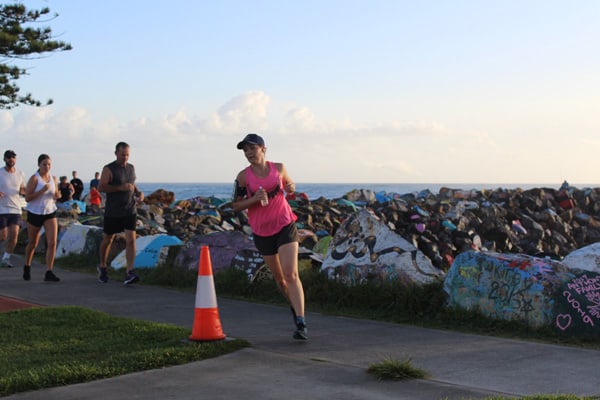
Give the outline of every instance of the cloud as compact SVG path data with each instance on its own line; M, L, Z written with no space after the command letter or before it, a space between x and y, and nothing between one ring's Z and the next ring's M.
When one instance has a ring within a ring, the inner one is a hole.
M282 127L281 132L286 133L291 133L300 131L303 132L314 132L318 130L317 123L315 116L307 107L293 106L287 110L282 122L281 127Z
M270 98L263 91L252 91L233 98L220 107L217 112L211 115L209 119L212 125L207 125L207 128L211 128L223 133L232 134L237 134L248 131L265 131L268 127L268 106L270 102Z
M13 116L9 111L3 110L1 111L0 112L0 133L5 134L9 134L11 129L12 128L14 124L14 120Z
M176 182L227 182L246 162L242 154L235 150L234 144L247 132L254 131L264 135L269 149L268 156L286 163L298 174L294 179L302 181L402 181L408 179L417 179L424 174L420 153L427 149L428 137L447 140L454 135L449 128L436 121L382 121L372 124L361 122L320 118L307 106L274 102L264 91L250 91L233 97L215 110L191 114L185 106L173 112L127 120L112 118L96 119L92 111L82 107L72 107L56 113L52 107L30 108L0 113L0 132L12 132L14 147L28 147L31 159L41 152L50 153L61 172L77 169L82 177L90 176L113 157L114 145L119 141L127 141L132 147L132 161L137 167L139 180L149 182L169 181ZM454 145L460 149L460 142Z
M350 136L354 137L367 135L377 137L414 136L442 136L451 134L449 129L439 122L417 121L390 121L374 124L359 123L349 120L335 121L337 120L319 120L309 108L304 106L290 106L280 124L281 128L280 131L286 134L297 133L320 136L325 135L338 137L342 135L346 137Z

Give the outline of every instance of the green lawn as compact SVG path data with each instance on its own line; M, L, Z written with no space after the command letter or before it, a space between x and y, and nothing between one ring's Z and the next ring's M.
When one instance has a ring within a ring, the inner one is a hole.
M243 340L228 340L212 342L188 342L190 330L172 325L117 317L80 307L53 307L49 308L35 308L4 313L0 314L0 396L31 390L83 382L134 372L182 364L214 357L246 347L250 344Z

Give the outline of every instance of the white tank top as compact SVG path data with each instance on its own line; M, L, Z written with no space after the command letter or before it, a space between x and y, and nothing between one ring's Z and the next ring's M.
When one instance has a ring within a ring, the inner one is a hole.
M40 196L28 202L26 207L27 211L37 215L47 215L52 213L56 211L57 209L55 198L56 186L54 183L54 177L50 175L50 180L49 182L44 181L37 171L35 175L37 179L37 184L35 190L36 192L41 190L47 183L52 183L50 189L45 192Z

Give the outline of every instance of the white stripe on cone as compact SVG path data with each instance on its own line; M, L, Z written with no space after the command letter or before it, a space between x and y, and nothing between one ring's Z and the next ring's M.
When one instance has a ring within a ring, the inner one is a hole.
M217 308L217 302L213 278L212 280L212 276L200 276L199 274L197 282L195 308Z

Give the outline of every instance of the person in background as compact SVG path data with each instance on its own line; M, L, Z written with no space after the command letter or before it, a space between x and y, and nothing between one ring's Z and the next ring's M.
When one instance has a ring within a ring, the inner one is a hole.
M70 182L74 189L73 198L73 200L81 201L81 196L83 192L84 189L84 185L81 179L77 177L77 171L72 171L72 178Z
M103 283L108 282L107 267L107 260L112 242L116 233L125 232L126 248L126 265L127 270L124 285L136 283L139 279L133 272L136 250L136 240L137 204L143 201L144 195L137 187L135 183L136 177L134 165L128 163L130 152L130 146L124 142L118 142L115 150L116 160L103 167L98 190L106 193L104 220L104 232L103 239L100 245L100 263L98 267L98 280Z
M75 191L71 183L67 181L67 176L61 176L58 188L59 192L59 196L58 201L59 203L63 203L70 200L73 200L73 195Z
M237 145L237 149L242 149L250 165L238 173L235 181L232 206L235 213L247 209L249 224L252 228L254 243L272 274L282 292L290 302L296 328L293 334L293 339L308 340L306 322L304 316L304 293L302 283L298 274L298 255L299 247L297 227L295 223L297 219L284 195L284 191L290 193L295 192L295 185L283 164L266 161L266 148L263 138L251 132Z
M16 163L16 153L12 150L5 150L4 157L5 166L0 171L0 242L4 242L4 253L0 262L0 266L12 268L11 256L16 246L21 222L22 209L21 196L25 196L25 177L23 173L15 167Z
M61 280L53 273L53 268L56 251L58 231L58 225L56 213L57 208L56 201L59 196L58 183L56 178L50 174L51 166L51 158L46 154L41 154L38 158L38 169L36 173L30 177L27 183L25 193L25 198L28 203L27 205L28 241L25 251L25 264L23 274L23 279L27 281L31 280L31 264L34 256L34 252L38 245L42 227L44 228L46 239L46 269L44 281L51 282L57 282Z
M94 178L90 181L90 190L91 192L91 188L96 187L97 189L100 181L100 174L99 172L95 172Z
M99 211L101 205L101 201L102 201L100 192L99 192L97 187L93 186L90 188L89 199L91 211L95 213Z

